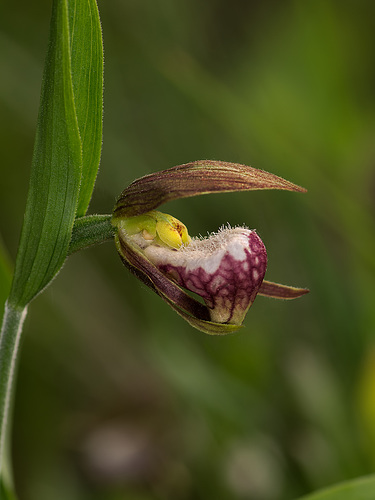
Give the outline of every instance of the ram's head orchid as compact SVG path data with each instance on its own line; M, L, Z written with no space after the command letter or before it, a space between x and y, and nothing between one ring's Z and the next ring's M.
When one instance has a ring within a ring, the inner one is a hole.
M145 176L135 181L123 191L115 207L112 223L116 231L115 237L117 249L124 264L143 282L159 295L179 314L196 328L210 334L224 334L232 332L240 328L247 312L258 294L276 298L291 299L307 293L307 289L282 285L264 280L267 264L266 248L256 232L245 227L225 227L205 238L191 238L184 224L173 217L155 210L161 204L175 199L209 193L271 189L305 192L302 188L270 173L244 165L215 161L197 161ZM204 303L193 297L187 290L201 297Z

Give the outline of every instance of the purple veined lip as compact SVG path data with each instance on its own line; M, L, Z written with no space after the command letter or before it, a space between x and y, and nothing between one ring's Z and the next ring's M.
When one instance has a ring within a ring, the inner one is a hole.
M178 199L213 193L276 189L299 192L307 192L304 188L264 171L244 165L218 161L202 160L181 165L137 179L122 192L115 206L111 222L114 227L116 247L123 262L130 271L171 306L175 311L194 327L206 333L222 335L233 332L240 327L246 313L257 294L278 299L293 299L308 293L308 289L289 286L264 280L267 258L265 247L255 231L244 228L226 229L203 240L193 239L192 243L180 247L179 237L168 230L168 223L175 229L182 239L183 235L176 225L176 220L167 214L160 213L150 221L146 216L163 204ZM184 291L191 290L203 298L205 305ZM158 230L153 224L162 222ZM185 240L189 237L184 233Z
M249 308L253 302L263 281L267 265L267 254L264 244L256 232L242 227L235 228L225 228L205 239L193 239L189 245L182 247L178 250L154 245L147 245L143 250L146 257L162 272L179 285L195 293L203 298L210 311L211 321L219 323L241 324Z

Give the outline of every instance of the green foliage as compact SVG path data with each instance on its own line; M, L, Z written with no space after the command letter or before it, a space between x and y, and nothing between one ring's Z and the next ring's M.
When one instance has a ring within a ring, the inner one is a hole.
M92 194L100 160L102 141L103 89L103 48L99 15L98 9L95 0L68 0L69 20L70 48L70 59L75 109L78 125L82 149L82 165L81 180L76 217L83 216L87 210Z
M17 257L11 294L9 300L17 306L24 306L49 283L60 269L66 257L77 206L81 179L82 163L81 145L74 101L70 56L70 46L67 4L66 0L60 0L53 3L49 48L46 60L36 138L33 157L29 191L20 243Z
M373 500L375 491L375 476L370 476L336 485L332 487L301 498L300 500Z
M17 306L25 306L49 283L60 269L67 255L74 221L76 214L83 215L90 199L100 160L102 120L102 72L103 64L101 34L98 14L95 0L76 1L56 0L53 4L49 48L46 60L29 189L24 222L16 263L12 289L9 301Z

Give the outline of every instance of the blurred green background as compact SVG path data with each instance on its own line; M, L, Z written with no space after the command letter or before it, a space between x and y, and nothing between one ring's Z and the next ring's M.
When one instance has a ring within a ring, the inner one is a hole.
M253 0L117 0L99 2L105 47L104 141L101 167L89 213L110 213L118 195L135 177L197 159L217 159L248 164L273 172L309 189L306 195L272 191L204 196L171 203L163 208L186 223L192 235L205 234L228 222L256 228L268 249L269 263L266 279L310 288L311 294L291 303L257 297L240 333L222 338L206 336L194 330L124 269L111 242L73 255L50 288L30 305L20 363L13 430L16 483L21 500L82 500L217 499L288 500L333 483L372 472L375 468L375 139L374 5L373 1L295 0L257 2ZM2 1L0 23L0 126L1 180L0 185L1 295L4 300L18 243L26 197L51 6L49 0Z

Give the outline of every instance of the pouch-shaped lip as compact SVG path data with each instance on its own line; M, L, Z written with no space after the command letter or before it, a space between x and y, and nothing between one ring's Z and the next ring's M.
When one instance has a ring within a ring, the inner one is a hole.
M271 173L241 164L208 160L199 160L147 175L132 182L121 194L115 206L112 218L112 224L118 230L115 239L119 254L125 265L144 283L165 300L173 309L193 326L209 334L225 334L239 329L242 325L211 322L210 309L192 297L176 283L165 275L144 255L143 251L120 233L119 228L123 220L152 211L164 203L176 199L211 193L274 189L301 192L307 191L303 188ZM267 281L262 280L250 300L250 306L257 293L274 298L292 299L307 293L307 289L291 287Z
M223 335L232 333L241 328L241 325L236 325L217 323L210 321L210 314L207 307L192 297L175 283L169 279L141 254L142 253L130 245L126 244L116 234L115 239L119 254L125 266L143 282L171 306L174 310L194 327L210 335Z
M150 245L144 249L145 256L160 270L179 285L203 298L210 311L211 321L222 323L241 324L247 311L254 301L260 286L263 280L267 265L267 256L265 246L256 232L244 227L226 227L204 238L194 238L191 243L176 250L156 245Z

